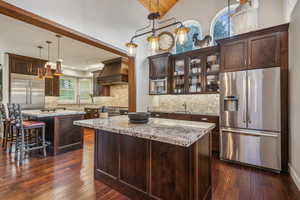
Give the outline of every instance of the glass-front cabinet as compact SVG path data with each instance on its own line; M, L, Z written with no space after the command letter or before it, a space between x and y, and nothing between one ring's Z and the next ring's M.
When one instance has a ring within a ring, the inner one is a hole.
M202 94L219 93L219 81L220 59L219 46L214 46L191 51L175 55L167 54L162 54L150 57L149 58L150 65L149 78L150 83L149 86L149 95L176 94Z
M186 72L185 65L185 60L186 59L178 57L180 58L175 58L173 61L172 84L172 93L177 94L183 94L186 92L185 89L185 76Z
M203 78L203 74L205 66L204 63L205 59L206 58L200 55L190 55L192 56L188 56L186 62L187 60L188 74L188 93L200 93L204 91Z

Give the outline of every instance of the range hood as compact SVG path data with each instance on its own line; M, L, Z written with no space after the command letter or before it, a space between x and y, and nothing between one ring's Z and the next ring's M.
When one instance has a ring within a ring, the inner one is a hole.
M109 85L124 84L128 84L128 60L124 58L120 57L115 59L109 60L103 62L104 66L104 67L100 75L97 80L100 85Z

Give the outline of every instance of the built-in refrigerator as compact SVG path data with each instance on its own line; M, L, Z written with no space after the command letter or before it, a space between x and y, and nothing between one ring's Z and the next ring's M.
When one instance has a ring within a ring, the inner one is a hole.
M220 103L221 107L220 118L221 129L220 136L220 159L227 160L274 170L281 170L281 116L280 67L269 68L232 72L220 73Z
M12 73L10 79L10 103L22 104L21 105L23 110L24 109L42 109L44 108L45 100L45 81L43 80L37 80L36 76Z

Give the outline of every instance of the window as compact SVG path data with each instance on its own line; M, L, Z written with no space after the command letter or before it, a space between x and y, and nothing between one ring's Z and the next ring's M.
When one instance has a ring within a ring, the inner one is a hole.
M66 77L61 77L60 80L60 93L59 100L62 102L76 103L76 78Z
M80 103L90 103L91 99L90 95L92 92L92 79L77 78L69 77L64 76L60 78L60 91L59 102L62 103L79 103L78 94L80 98Z
M83 101L90 101L91 99L90 94L91 96L92 87L92 83L91 79L79 79L79 90L80 100Z
M229 14L239 5L235 4L230 7L230 13L227 6L226 8L225 8L220 11L214 18L211 24L211 36L212 36L214 41L228 37L233 35L233 27L234 25L231 20L229 16ZM229 24L230 26L230 31L229 28Z
M227 7L221 10L214 18L211 24L211 29L210 33L213 38L214 41L228 37L233 36L231 35L239 34L251 31L257 29L258 25L258 1L256 0L251 0L252 4L247 6L242 9L239 5L240 4L235 4L230 6L230 12ZM231 17L230 14L235 14ZM230 25L230 29L229 31L229 27Z
M182 45L181 45L178 43L176 43L176 53L181 53L195 49L193 40L193 36L196 34L198 34L197 36L199 40L203 38L201 26L199 22L195 20L188 20L182 23L187 27L191 29L190 30L187 36L187 41Z

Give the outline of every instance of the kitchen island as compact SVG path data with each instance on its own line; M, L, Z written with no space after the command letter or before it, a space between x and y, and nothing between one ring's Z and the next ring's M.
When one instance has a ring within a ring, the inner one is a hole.
M216 126L211 123L164 119L155 119L151 118L148 124L130 124L127 116L118 116L107 119L94 119L75 121L74 125L96 129L95 137L94 170L95 174L95 178L109 185L113 188L127 195L132 199L140 200L142 199L185 200L211 199L211 130Z
M82 148L83 142L83 132L82 128L73 125L73 121L83 119L85 112L79 111L62 110L58 109L59 110L43 110L45 111L37 110L26 110L22 111L23 116L35 120L42 121L46 123L46 140L50 142L50 145L48 149L50 154L55 155L69 151L77 149Z

